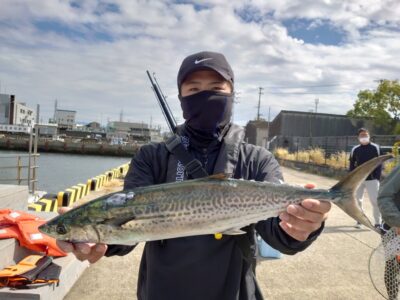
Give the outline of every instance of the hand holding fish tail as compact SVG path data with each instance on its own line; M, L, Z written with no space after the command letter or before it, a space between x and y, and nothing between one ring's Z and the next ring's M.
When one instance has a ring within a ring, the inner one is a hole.
M306 199L301 202L301 205L292 204L287 207L285 212L281 213L279 217L281 218L280 227L290 236L299 241L306 241L311 233L321 228L323 222L327 219L331 206L331 202L321 201L314 199ZM312 184L306 184L305 188L311 189L316 186Z
M90 263L96 263L99 259L103 257L107 249L107 244L84 243L73 243L57 240L57 245L65 252L74 254L78 260L83 261L87 260ZM72 208L63 207L58 210L59 214L63 214Z

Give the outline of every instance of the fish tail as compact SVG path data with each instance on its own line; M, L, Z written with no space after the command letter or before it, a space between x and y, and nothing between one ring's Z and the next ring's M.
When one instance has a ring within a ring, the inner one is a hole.
M375 228L371 222L361 209L356 198L356 193L361 184L365 181L369 174L377 168L381 164L385 161L393 157L392 155L383 155L368 161L349 173L341 180L335 185L331 188L330 192L334 193L337 192L345 195L340 200L333 202L338 206L346 213L357 221L371 229L379 233L379 230Z

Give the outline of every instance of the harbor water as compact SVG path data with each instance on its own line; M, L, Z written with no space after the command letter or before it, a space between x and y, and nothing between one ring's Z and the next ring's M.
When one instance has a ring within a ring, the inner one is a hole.
M40 153L37 163L38 167L37 174L38 183L36 189L50 193L56 193L76 184L81 183L86 183L87 180L102 173L125 163L130 162L131 158L127 157L117 157L88 155L66 154L52 153ZM0 150L0 167L17 166L17 161L15 157L9 158L3 157L12 154L14 156L20 154L27 154L26 152L14 151ZM17 181L4 181L4 179L12 179L17 178L17 174L16 170L10 169L0 169L0 184L17 184ZM26 178L27 172L25 167L22 172L21 177ZM23 158L22 164L27 165L27 158ZM26 184L26 181L22 184Z

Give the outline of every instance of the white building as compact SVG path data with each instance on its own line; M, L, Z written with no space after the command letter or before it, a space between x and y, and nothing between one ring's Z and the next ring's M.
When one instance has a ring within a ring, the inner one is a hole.
M76 126L76 122L75 120L76 116L76 112L77 111L56 109L54 115L54 122L58 124L59 128L74 129Z
M36 111L28 107L27 107L25 103L17 102L15 100L15 96L6 94L0 94L0 124L15 125L20 125L30 127L34 125L36 117Z
M18 125L22 125L30 127L34 125L36 117L36 114L34 110L26 106L25 103L20 103L16 102L14 106L14 123L12 124Z
M0 124L0 133L22 133L29 134L31 130L31 127L20 125L14 125L4 124Z

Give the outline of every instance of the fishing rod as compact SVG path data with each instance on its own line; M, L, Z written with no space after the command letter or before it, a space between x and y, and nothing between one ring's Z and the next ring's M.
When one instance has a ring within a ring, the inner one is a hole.
M151 87L157 99L163 114L172 133L176 133L177 122L176 121L168 104L166 100L166 98L162 92L160 87L155 77L154 73L153 72L153 77L148 70L146 72L149 78L151 85Z

